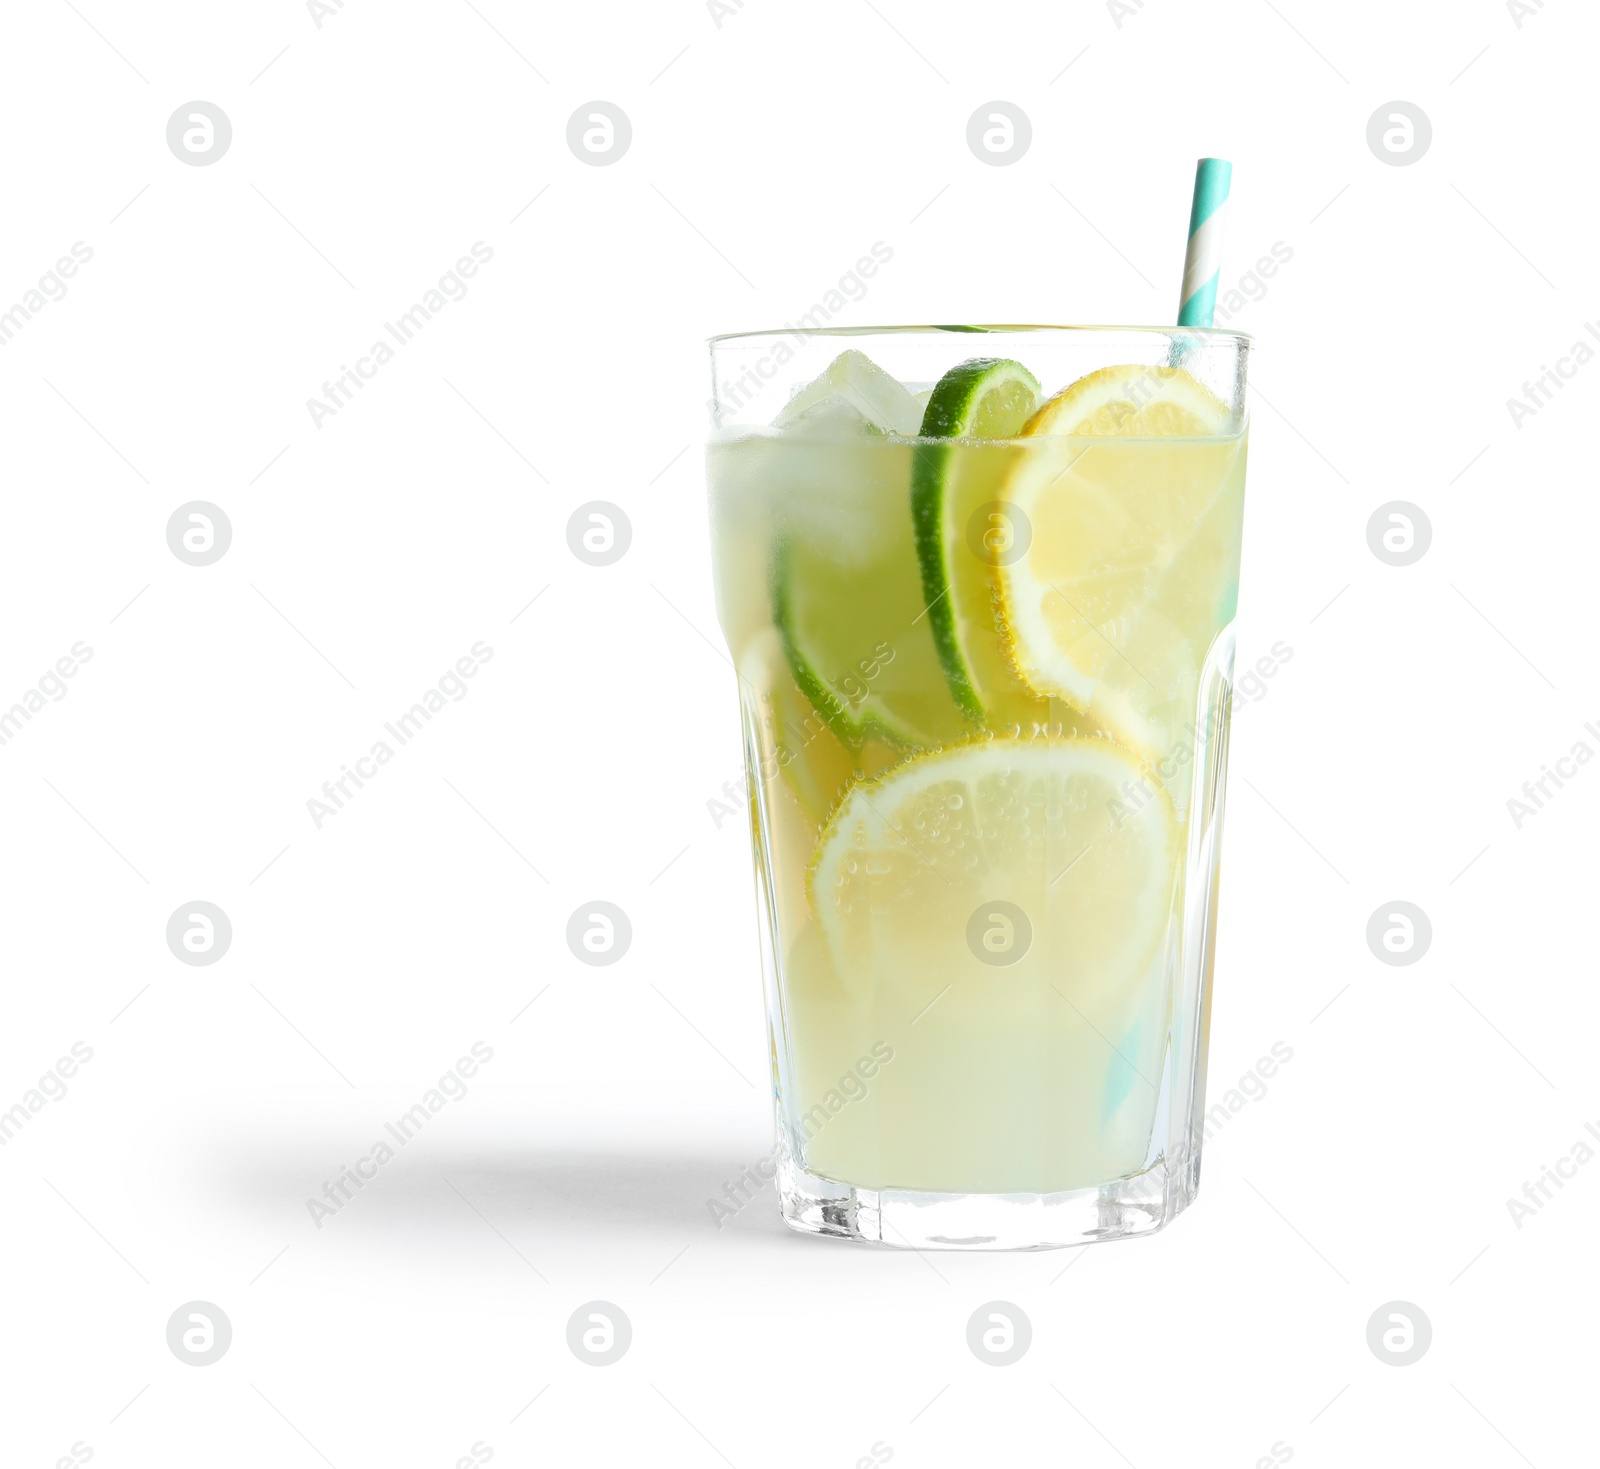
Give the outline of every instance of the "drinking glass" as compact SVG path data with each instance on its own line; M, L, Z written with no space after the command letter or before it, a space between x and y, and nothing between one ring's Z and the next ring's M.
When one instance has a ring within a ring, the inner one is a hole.
M1192 1201L1198 1185L1247 442L1246 336L1200 329L998 326L776 331L713 338L708 475L719 616L738 679L754 855L782 1216L800 1231L920 1248L1034 1248L1118 1238L1158 1230Z

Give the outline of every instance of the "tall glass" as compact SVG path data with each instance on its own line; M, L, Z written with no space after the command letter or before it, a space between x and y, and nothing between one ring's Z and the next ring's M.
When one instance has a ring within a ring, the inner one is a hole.
M772 332L715 338L708 470L719 615L738 676L755 859L783 1217L799 1230L919 1248L1031 1248L1117 1238L1162 1228L1197 1192L1246 456L1246 337L1218 330L1002 326Z

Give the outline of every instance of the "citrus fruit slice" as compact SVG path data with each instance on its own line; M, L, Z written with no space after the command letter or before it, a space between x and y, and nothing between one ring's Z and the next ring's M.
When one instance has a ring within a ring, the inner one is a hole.
M862 495L850 510L857 529L845 554L837 536L812 535L793 523L775 546L771 575L771 612L795 683L835 736L852 752L877 739L905 750L944 744L970 729L949 695L923 607L905 490L911 445L851 446L849 470L861 481Z
M739 666L740 679L749 704L746 721L755 736L752 758L758 761L761 784L771 789L776 778L798 805L794 820L810 834L804 851L795 858L802 867L808 862L818 834L849 785L864 773L872 775L905 758L900 746L868 739L855 750L846 746L792 679L778 631L769 627L754 638Z
M1133 364L1103 368L1076 381L1044 403L1023 428L1023 434L1069 434L1093 436L1203 437L1229 433L1233 418L1227 406L1184 369Z
M997 496L1017 455L1004 442L1015 438L1033 413L1040 394L1038 382L1023 365L1007 359L974 358L948 371L933 389L924 413L920 436L924 441L916 447L912 479L912 511L927 619L952 698L968 719L996 730L1048 720L1049 709L1019 682L1004 654L998 625L992 566L1012 545L1009 521Z
M1159 761L1191 747L1200 674L1211 645L1232 616L1236 597L1246 441L1229 408L1181 368L1130 365L1105 368L1074 383L1039 408L1022 431L1030 450L1019 457L1002 493L1028 531L1027 551L996 566L1001 612L1018 674L1036 694L1068 700L1130 748Z
M1047 984L1084 1016L1112 1024L1148 999L1148 977L1173 915L1179 843L1176 817L1163 791L1145 778L1138 762L1108 739L1022 740L994 739L918 756L850 789L822 834L807 878L812 911L822 931L840 988L855 1000L888 1006L883 1019L908 1023L952 983L1003 983L1007 1003L1030 991L1048 999Z

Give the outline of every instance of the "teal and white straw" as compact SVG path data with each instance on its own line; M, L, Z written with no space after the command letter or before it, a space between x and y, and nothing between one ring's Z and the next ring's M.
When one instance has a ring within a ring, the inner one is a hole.
M1208 328L1212 326L1217 295L1223 236L1231 183L1231 163L1222 159L1202 158L1197 164L1186 261L1178 321L1179 326Z

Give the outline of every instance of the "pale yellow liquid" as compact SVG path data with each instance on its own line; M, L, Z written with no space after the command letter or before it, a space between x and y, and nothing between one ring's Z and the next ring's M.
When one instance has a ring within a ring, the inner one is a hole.
M1149 933L1123 937L1149 959L1112 993L1062 994L1063 956L1083 933L1038 931L1026 963L990 969L975 961L961 933L974 904L992 895L951 891L948 917L934 916L918 939L844 974L811 905L807 879L825 824L852 783L934 749L992 735L1050 741L1112 737L1099 721L1064 699L1040 699L1011 674L995 612L959 631L989 685L991 714L981 727L959 715L936 655L913 544L910 492L914 444L884 437L827 443L765 434L712 444L708 461L720 618L740 677L761 877L775 938L777 1013L771 1016L776 1072L796 1160L810 1172L861 1188L961 1193L1050 1193L1099 1185L1147 1166L1171 1061L1173 980L1180 968L1191 758L1152 779L1179 815L1169 901ZM1186 553L1214 562L1215 601L1193 615L1196 635L1165 661L1152 699L1172 725L1171 740L1195 746L1194 721L1207 725L1205 663L1234 612L1244 471L1243 441L1219 455L1218 441L1122 440L1104 447L1128 496L1159 495L1175 461L1217 476L1211 507ZM875 620L822 676L847 708L866 687L928 735L920 745L872 731L841 739L798 685L773 613L773 575L779 545L797 540L827 569L828 593L847 614L853 597L875 608ZM955 443L950 478L974 504L1001 496L1022 455L1059 452L1060 442ZM886 607L896 609L891 660L874 654ZM1090 584L1063 590L1093 600Z

